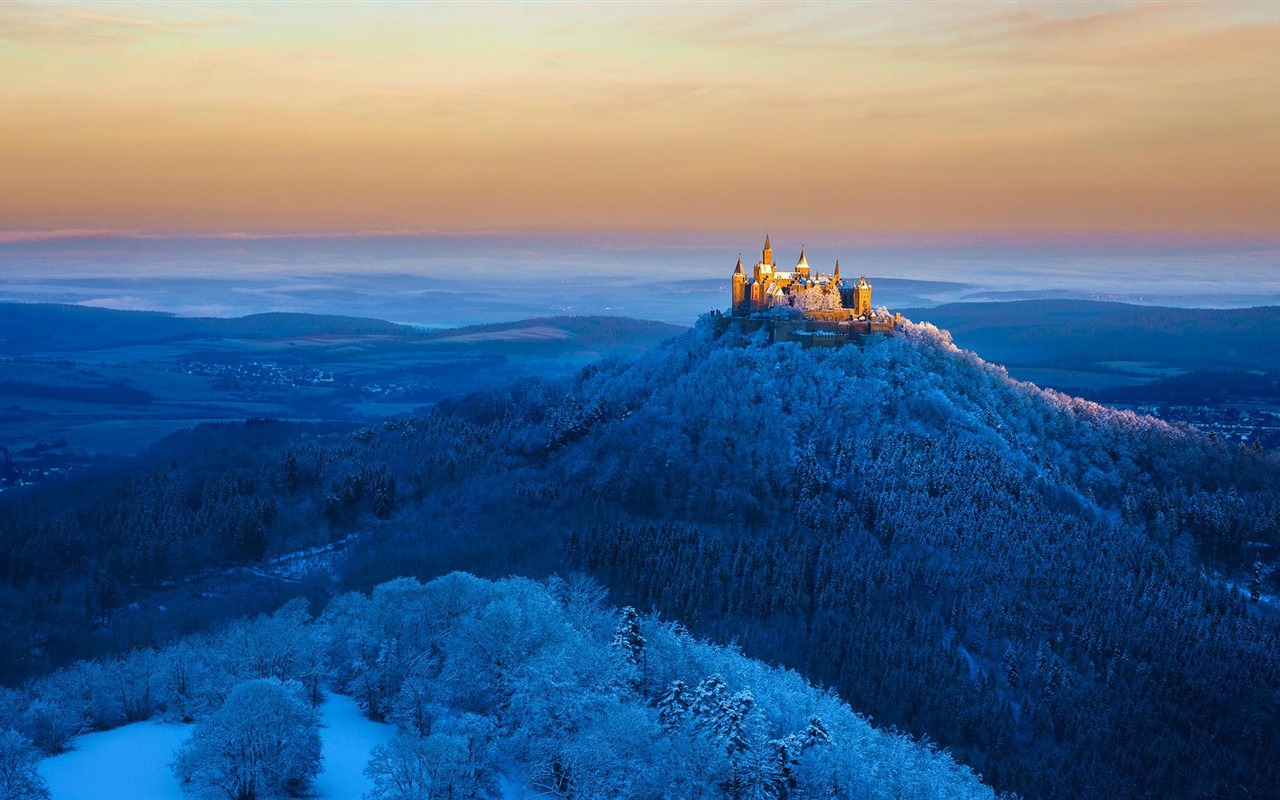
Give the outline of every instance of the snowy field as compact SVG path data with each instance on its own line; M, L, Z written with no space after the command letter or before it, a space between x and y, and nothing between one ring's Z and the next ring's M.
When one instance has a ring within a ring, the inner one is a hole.
M54 800L187 800L169 767L175 752L191 734L194 726L143 721L110 731L77 737L72 751L44 760L39 769L47 781ZM352 699L331 693L321 707L322 718L323 766L315 784L315 797L327 800L357 800L372 786L362 773L372 749L388 740L394 732L393 726L372 722L362 716Z

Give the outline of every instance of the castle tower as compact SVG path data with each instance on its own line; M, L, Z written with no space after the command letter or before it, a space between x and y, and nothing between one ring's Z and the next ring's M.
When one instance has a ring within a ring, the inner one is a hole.
M835 262L833 277L836 284L839 284L840 280L840 267L838 257Z
M766 237L762 254L761 263L767 266L773 266L773 252L771 247L769 234L766 231Z
M747 280L742 261L740 254L732 278L732 299L731 314L745 314L751 312L747 300Z
M801 253L795 269L798 278L804 280L808 279L810 275L810 266L807 261L804 245L802 245Z
M859 280L859 283L854 286L853 293L854 304L853 309L856 316L869 316L871 312L871 298L872 288L863 275Z

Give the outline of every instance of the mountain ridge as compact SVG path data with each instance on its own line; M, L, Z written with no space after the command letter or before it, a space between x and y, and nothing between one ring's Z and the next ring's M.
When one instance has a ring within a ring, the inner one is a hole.
M461 333L508 330L539 324L559 324L577 332L604 334L612 324L621 331L654 336L677 333L684 328L656 321L597 315L543 317L454 328L428 329L373 318L294 312L265 312L236 317L187 317L159 311L133 311L44 303L0 303L0 352L24 354L37 350L100 349L106 347L207 337L266 339L305 336L379 335L428 340Z

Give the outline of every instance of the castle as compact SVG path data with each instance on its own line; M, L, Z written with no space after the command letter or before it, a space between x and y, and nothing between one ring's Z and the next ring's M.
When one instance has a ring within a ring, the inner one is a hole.
M837 344L868 333L892 334L901 317L876 314L871 305L872 287L864 276L847 286L841 277L838 258L831 274L812 272L803 246L796 267L790 272L780 271L774 261L769 235L766 233L762 256L748 277L740 256L732 276L732 317L742 319L777 308L793 308L803 313L803 319L787 323L775 319L768 325L773 340L797 340L812 345L824 340Z

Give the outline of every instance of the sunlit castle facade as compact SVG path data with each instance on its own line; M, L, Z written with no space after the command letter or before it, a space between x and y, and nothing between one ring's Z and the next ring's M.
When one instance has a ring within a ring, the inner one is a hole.
M732 315L745 316L779 307L791 307L804 312L810 319L828 321L871 319L873 315L871 300L872 288L864 276L847 286L841 276L838 258L831 273L814 273L810 266L803 246L797 264L792 271L780 271L775 263L769 237L767 233L762 256L748 276L740 256L732 277Z

